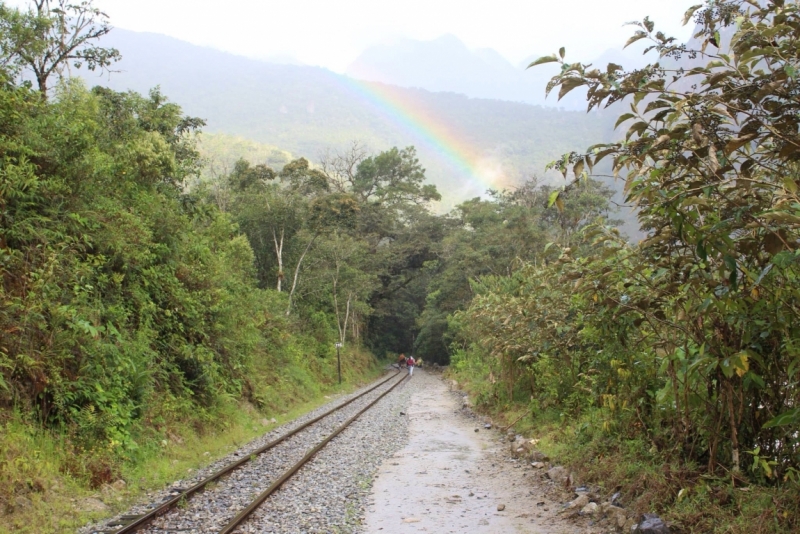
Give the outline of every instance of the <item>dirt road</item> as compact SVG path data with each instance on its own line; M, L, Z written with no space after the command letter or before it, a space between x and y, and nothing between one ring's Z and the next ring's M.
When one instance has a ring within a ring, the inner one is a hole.
M406 447L382 463L374 482L365 519L365 532L400 534L423 532L434 533L512 533L583 534L595 531L558 515L562 503L549 499L540 471L534 469L526 462L512 459L506 441L498 432L485 429L483 422L467 415L461 410L460 400L435 373L414 372L412 404L405 411L409 421L409 441Z

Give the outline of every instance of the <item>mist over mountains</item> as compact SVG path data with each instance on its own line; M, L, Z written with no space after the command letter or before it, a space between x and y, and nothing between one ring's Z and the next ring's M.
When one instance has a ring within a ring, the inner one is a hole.
M530 56L515 66L495 50L488 48L471 50L454 35L444 35L436 39L428 41L401 39L367 48L348 68L346 73L354 78L408 87L422 88L432 91L447 91L463 94L470 97L513 101L536 105L557 107L570 110L586 110L585 92L575 91L559 101L554 94L546 98L545 89L550 78L558 72L558 64L545 64L529 70L525 68L536 58L553 52L549 51ZM645 63L644 59L634 51L608 50L596 58L568 58L601 65L611 62L637 67Z

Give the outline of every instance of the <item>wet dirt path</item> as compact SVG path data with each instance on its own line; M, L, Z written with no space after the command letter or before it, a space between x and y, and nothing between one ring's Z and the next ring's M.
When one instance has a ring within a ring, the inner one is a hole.
M497 432L484 430L483 423L462 414L459 400L436 374L415 371L411 406L405 411L409 421L409 441L405 448L383 462L374 481L364 523L364 532L385 534L436 533L496 533L575 534L588 532L556 515L561 503L549 500L538 481L541 475L524 462L511 460L507 447Z

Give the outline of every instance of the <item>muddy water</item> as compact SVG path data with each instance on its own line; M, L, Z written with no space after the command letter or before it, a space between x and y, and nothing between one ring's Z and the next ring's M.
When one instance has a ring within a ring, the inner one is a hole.
M405 410L409 421L410 438L407 446L382 464L373 485L365 521L365 531L370 533L401 534L422 532L435 533L522 533L570 534L587 532L555 515L561 503L550 501L539 488L536 481L540 474L529 466L511 460L498 432L484 430L483 424L460 413L458 400L437 375L416 371L413 377L413 403Z

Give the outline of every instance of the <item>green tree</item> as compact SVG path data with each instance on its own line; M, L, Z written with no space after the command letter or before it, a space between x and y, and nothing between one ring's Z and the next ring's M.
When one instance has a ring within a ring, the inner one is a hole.
M15 71L28 70L33 74L41 94L46 97L49 87L49 81L52 75L61 76L68 67L81 68L84 64L89 70L106 69L121 58L119 52L112 48L104 48L97 45L99 39L111 31L107 15L94 6L92 0L31 0L28 11L24 12L0 4L0 32L5 65L13 65Z
M712 473L721 465L735 473L766 469L742 452L758 450L778 467L764 472L774 478L775 470L787 477L797 466L798 387L800 360L797 348L799 295L794 288L798 273L798 162L800 147L797 116L800 13L797 2L757 2L722 0L691 7L684 20L696 22L695 49L660 33L646 17L628 43L646 39L660 59L645 68L629 71L611 63L604 69L565 61L564 50L531 63L560 62L562 71L548 84L548 91L558 88L560 97L580 86L586 87L589 110L622 101L631 108L617 120L617 125L632 121L622 141L596 145L584 153L572 153L553 164L565 174L579 177L610 156L615 173L623 175L629 200L637 205L642 226L650 233L639 250L631 251L610 239L602 257L573 273L582 283L583 303L593 311L592 328L583 330L585 338L617 347L616 363L627 361L635 347L650 347L641 360L640 374L626 366L620 368L634 381L653 372L656 401L683 454L693 459L705 458ZM562 266L573 263L575 255L567 250ZM628 400L650 406L650 399Z

